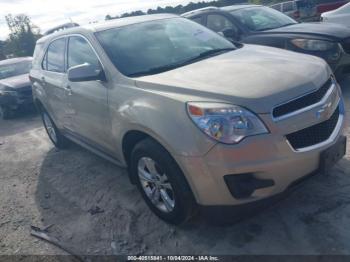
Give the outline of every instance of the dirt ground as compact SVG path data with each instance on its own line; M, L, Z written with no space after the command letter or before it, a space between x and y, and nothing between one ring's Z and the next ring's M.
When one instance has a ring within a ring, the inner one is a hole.
M269 209L241 222L225 227L213 225L200 218L187 226L179 228L167 225L152 214L147 207L135 187L130 184L125 170L121 169L77 146L63 151L54 148L48 138L38 116L32 113L28 113L9 121L0 121L0 255L28 254L66 254L65 252L47 243L30 236L30 225L41 226L53 225L47 232L75 252L82 255L113 254L208 254L213 255L236 254L350 254L350 153L337 165L329 176L316 176L307 181L285 199ZM347 111L350 111L350 79L341 82L347 105Z

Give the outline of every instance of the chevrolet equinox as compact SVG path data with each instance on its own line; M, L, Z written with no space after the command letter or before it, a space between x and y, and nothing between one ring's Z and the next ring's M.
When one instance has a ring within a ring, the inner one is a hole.
M192 21L173 15L162 14L121 19L64 30L41 38L37 43L30 77L32 82L34 100L41 113L44 125L49 137L56 147L63 148L72 141L121 166L128 167L131 182L136 184L144 199L153 212L167 222L177 224L185 222L195 214L199 207L246 207L248 203L259 202L286 191L291 185L310 174L320 171L325 172L345 154L346 139L343 135L344 123L344 106L340 88L333 76L328 65L320 58L269 47L234 44L219 35Z

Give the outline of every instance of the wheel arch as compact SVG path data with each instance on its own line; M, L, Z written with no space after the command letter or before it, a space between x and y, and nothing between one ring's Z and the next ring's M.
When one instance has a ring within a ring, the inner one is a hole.
M124 159L124 160L127 165L129 170L130 164L130 159L132 151L139 142L146 139L150 139L154 141L164 148L173 158L175 162L177 162L170 150L168 145L160 139L158 139L152 134L146 131L137 129L134 129L127 131L124 135L122 139L122 152ZM128 172L131 183L133 184L137 183L135 181L136 178L132 177L131 172ZM179 165L178 162L177 165Z

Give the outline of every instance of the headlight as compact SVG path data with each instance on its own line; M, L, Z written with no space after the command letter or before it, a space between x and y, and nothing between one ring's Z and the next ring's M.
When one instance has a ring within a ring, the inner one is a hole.
M325 51L330 50L334 48L337 48L338 44L333 42L321 40L300 39L299 39L295 39L291 40L291 42L293 45L299 48L310 51Z
M191 102L187 104L187 110L189 115L193 121L199 128L201 130L210 137L222 143L230 144L234 144L238 143L246 137L255 135L268 133L267 129L260 119L253 113L239 106L221 103L201 102Z

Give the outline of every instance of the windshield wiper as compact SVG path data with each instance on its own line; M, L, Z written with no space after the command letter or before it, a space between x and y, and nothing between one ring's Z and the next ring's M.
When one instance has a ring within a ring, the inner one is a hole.
M157 74L171 70L180 67L190 64L208 57L230 51L235 50L237 49L235 48L222 48L220 49L214 49L203 52L196 56L188 60L176 63L158 67L156 67L140 72L134 73L127 75L130 77L136 77L148 75Z

